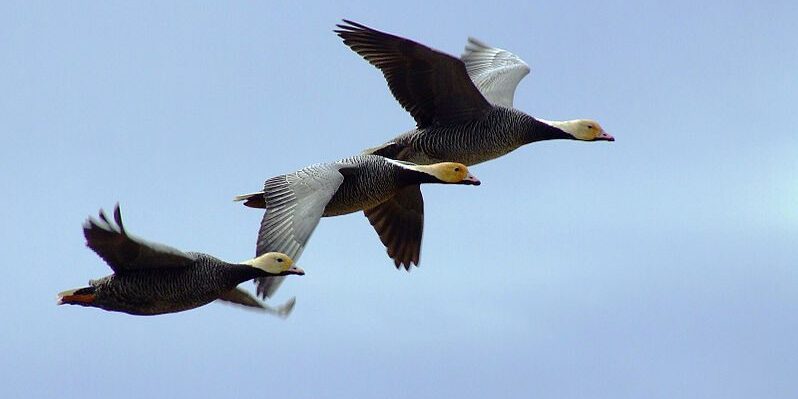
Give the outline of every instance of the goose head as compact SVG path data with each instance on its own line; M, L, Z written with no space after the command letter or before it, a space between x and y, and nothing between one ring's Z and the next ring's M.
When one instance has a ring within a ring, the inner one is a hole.
M615 141L613 136L605 132L597 121L586 119L576 119L578 120L562 121L554 121L540 120L540 121L563 131L577 140L586 141Z
M475 176L469 173L468 169L464 164L453 162L443 162L429 165L417 165L410 167L412 169L430 176L440 183L451 184L480 185L481 183Z
M282 253L276 252L270 252L247 261L242 262L274 276L299 275L304 275L305 273L303 269L294 265L294 261L288 256Z

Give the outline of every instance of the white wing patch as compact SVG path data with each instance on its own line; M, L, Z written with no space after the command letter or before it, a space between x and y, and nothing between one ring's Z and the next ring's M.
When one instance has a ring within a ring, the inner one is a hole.
M514 54L508 51L490 46L474 38L469 38L464 53L460 59L465 63L468 74L476 86L489 102L495 105L511 108L513 104L514 92L520 81L530 72L530 68L524 61Z
M258 237L256 257L268 252L282 252L296 261L302 253L307 242L318 224L326 206L345 178L336 167L325 163L308 167L293 173L279 176L267 180L264 187L264 194L266 205L266 212L262 221ZM268 297L278 288L284 277L264 277L256 279L258 294Z

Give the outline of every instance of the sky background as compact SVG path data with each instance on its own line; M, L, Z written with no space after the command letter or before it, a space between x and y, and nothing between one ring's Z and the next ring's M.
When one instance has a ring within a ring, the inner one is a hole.
M486 2L467 4L408 0L377 5L371 2L1 2L0 7L0 172L4 189L0 208L4 287L0 293L0 397L127 398L184 396L321 398L383 397L622 398L795 398L798 394L798 125L798 3L723 1ZM379 144L414 125L392 97L380 73L341 43L331 30L344 17L460 55L469 35L519 54L533 69L516 90L515 107L545 119L593 118L618 139L614 143L559 141L531 144L502 158L471 168L483 186L424 186L426 218L421 268L397 272L362 213L322 220L299 263L308 274L285 282L275 299L299 298L293 315L287 321L217 302L185 313L141 318L74 306L55 306L55 294L111 272L85 245L80 226L87 217L120 201L128 230L148 239L234 261L251 257L262 212L231 202L234 195L259 190L264 179L318 162L338 159Z

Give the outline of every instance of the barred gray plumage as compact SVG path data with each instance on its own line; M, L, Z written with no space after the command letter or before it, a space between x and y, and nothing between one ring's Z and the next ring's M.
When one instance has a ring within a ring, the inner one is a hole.
M188 267L138 270L114 274L89 282L96 298L90 305L108 310L140 315L152 315L177 312L192 309L206 304L218 299L222 293L232 290L240 283L260 276L252 266L228 263L208 255L197 253L186 253L195 258Z
M480 184L462 164L445 164L434 166L440 168L455 167L462 176L450 181L442 180L423 167L407 162L398 161L375 155L358 155L333 162L315 164L294 172L267 179L263 191L237 196L236 200L243 201L246 206L266 209L259 231L256 254L278 251L286 254L294 259L298 259L321 217L336 216L363 210L379 235L395 265L409 267L413 264L418 264L423 226L423 200L417 187L423 183ZM418 196L409 196L405 208L395 211L380 206L389 199L405 190L418 191ZM282 281L280 277L256 278L258 294L267 298L274 293Z
M614 139L595 122L590 120L556 121L538 120L512 107L514 92L521 79L529 73L529 67L520 58L505 50L491 47L471 37L464 55L459 59L410 40L382 32L348 20L344 20L335 31L349 47L382 72L394 97L416 122L416 127L379 146L365 150L364 153L423 164L447 161L459 162L470 166L500 157L526 144L541 140L564 139L593 141ZM413 206L413 198L422 196L420 192L405 190L378 207L402 214L412 214L419 211Z
M563 132L514 109L495 106L485 116L479 119L455 126L435 126L414 129L398 136L384 145L368 151L374 154L421 164L427 164L452 160L471 166L502 156L530 142L531 137L562 138Z
M460 162L470 166L502 156L526 144L542 140L561 139L584 140L614 140L593 121L583 120L561 122L536 119L512 107L514 91L521 79L529 72L529 68L520 58L505 50L491 47L474 39L470 39L462 60L410 40L382 32L345 19L335 31L351 49L381 70L394 97L415 119L417 127L380 146L364 152L422 164L445 161Z
M195 252L184 252L162 244L153 243L128 234L122 222L118 203L114 211L114 224L100 210L99 221L89 217L83 228L88 247L95 251L113 270L114 274L88 282L90 286L59 293L59 304L73 304L138 315L153 315L178 312L195 308L219 299L246 306L259 308L281 316L287 315L293 306L292 302L279 309L267 307L245 292L236 288L238 284L256 277L271 275L303 274L300 268L290 267L292 260L282 254L270 254L276 262L285 263L282 272L271 273L253 264L229 263L207 254Z

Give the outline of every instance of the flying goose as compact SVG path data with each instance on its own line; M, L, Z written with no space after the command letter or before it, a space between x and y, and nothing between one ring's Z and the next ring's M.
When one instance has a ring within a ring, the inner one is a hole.
M502 156L526 144L541 140L566 139L589 141L614 141L613 137L604 131L597 122L590 120L550 121L534 118L512 107L515 88L522 78L529 73L529 68L520 58L505 50L491 47L474 39L470 40L462 60L407 39L382 32L349 20L344 20L335 31L351 49L382 71L392 93L397 100L415 119L417 127L380 146L365 151L370 153L421 164L426 164L444 161L456 161L470 166Z
M418 185L424 183L479 185L480 181L470 174L466 166L459 163L447 162L428 165L417 165L373 155L358 155L334 162L311 165L295 172L274 177L266 180L263 191L237 196L235 201L243 201L246 206L266 209L258 236L257 255L273 251L283 252L294 259L298 259L321 217L336 216L363 210L385 246L396 267L404 266L408 270L412 264L418 264L423 230L423 200ZM265 277L256 279L257 293L265 298L273 294L283 279L279 277ZM402 190L413 187L415 196L404 196L401 208L379 206Z
M203 253L183 252L165 245L149 242L128 234L122 222L120 209L118 203L114 210L114 225L101 209L99 214L100 222L90 217L85 223L83 229L88 246L110 266L114 274L89 282L89 286L58 293L58 304L68 304L92 307L138 315L154 315L184 311L204 305L218 299L264 310L285 317L293 306L293 300L279 309L270 308L236 286L244 281L263 276L303 275L304 271L293 264L293 260L285 254L272 252L238 263L229 263Z

